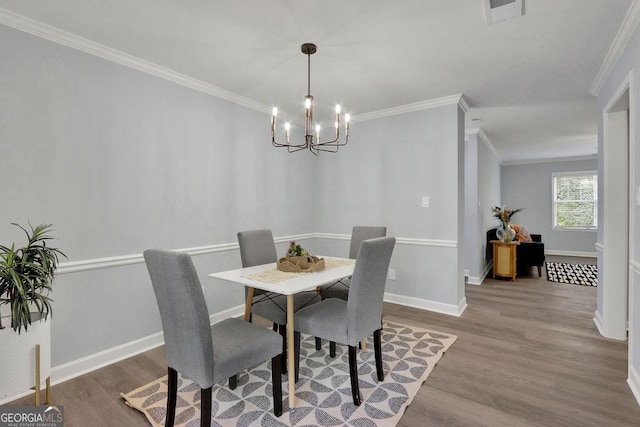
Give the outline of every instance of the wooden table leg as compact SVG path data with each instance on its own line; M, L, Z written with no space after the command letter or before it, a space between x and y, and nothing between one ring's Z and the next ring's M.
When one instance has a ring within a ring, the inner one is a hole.
M287 362L288 364L288 379L289 407L291 412L296 407L295 384L295 363L294 356L295 358L294 343L294 295L287 295L287 348L288 358Z
M245 301L245 309L244 320L247 321L250 319L252 302L255 290L255 288L251 287L248 288L246 303Z

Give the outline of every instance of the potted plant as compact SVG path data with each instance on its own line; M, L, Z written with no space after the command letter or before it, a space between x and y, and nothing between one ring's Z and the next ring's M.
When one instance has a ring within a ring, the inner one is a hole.
M52 288L53 277L58 265L60 255L65 256L59 249L47 246L47 242L54 238L49 234L52 229L52 224L42 224L34 227L29 224L30 231L17 224L12 223L24 231L27 237L27 246L16 248L15 243L8 247L0 245L0 305L10 305L11 327L19 334L24 327L25 333L33 320L46 319L52 311L51 300L48 295ZM5 327L0 321L0 329Z

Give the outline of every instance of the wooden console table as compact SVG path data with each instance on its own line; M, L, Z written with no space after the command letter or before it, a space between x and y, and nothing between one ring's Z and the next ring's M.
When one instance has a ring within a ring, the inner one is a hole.
M519 241L505 242L497 240L493 240L489 242L493 245L493 279L497 276L502 277L509 277L514 282L516 278L516 246L519 245Z

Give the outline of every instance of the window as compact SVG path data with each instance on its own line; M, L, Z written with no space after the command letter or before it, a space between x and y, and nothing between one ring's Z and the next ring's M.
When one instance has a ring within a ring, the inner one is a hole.
M585 171L587 172L553 173L553 228L558 229L595 230L597 226L597 171Z

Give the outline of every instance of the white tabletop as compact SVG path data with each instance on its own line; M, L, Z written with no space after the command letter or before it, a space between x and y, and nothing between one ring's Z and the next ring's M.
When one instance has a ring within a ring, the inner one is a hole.
M215 278L256 288L285 295L289 295L314 289L318 286L334 282L343 278L351 276L353 273L355 261L341 258L323 257L326 259L332 259L350 261L347 265L325 269L317 272L303 273L297 273L293 278L277 283L269 283L250 279L247 277L270 270L276 269L276 263L272 263L209 274L209 276Z

